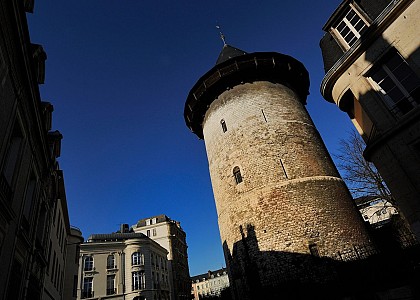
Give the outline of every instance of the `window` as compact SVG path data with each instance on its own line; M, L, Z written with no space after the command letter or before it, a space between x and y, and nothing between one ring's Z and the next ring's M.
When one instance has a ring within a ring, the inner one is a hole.
M143 265L144 263L144 258L143 254L142 254L139 252L134 252L132 255L132 264L133 266L138 265Z
M84 260L84 271L92 271L93 269L93 262L94 264L93 257L91 256L86 256Z
M116 294L115 283L115 275L108 275L107 278L107 295L111 295Z
M40 209L38 220L36 236L36 240L42 245L43 245L44 239L44 234L46 237L46 231L45 227L46 225L47 211L47 207L44 205L42 205Z
M132 272L132 290L146 289L145 288L145 275L144 271L135 271L137 272Z
M150 230L147 230L147 236L150 237Z
M114 269L116 267L115 264L115 257L112 253L111 255L108 255L107 260L107 269Z
M82 294L82 298L90 298L94 296L93 289L93 278L91 277L85 277L83 280L83 287Z
M309 247L310 252L312 256L319 257L320 257L318 249L318 246L315 244L310 244Z
M386 106L397 116L402 116L411 110L420 103L420 80L399 53L393 50L389 55L384 58L379 67L373 69L368 76L373 80L377 88L382 95Z
M226 132L227 130L227 126L223 118L220 122L223 132Z
M23 135L21 129L19 125L16 120L15 128L14 126L7 153L6 160L3 169L3 173L4 177L9 185L10 186L12 185L12 181L14 176L17 164L19 160L20 153L21 147L23 143Z
M155 228L151 231L153 232L153 236L156 236L157 234L157 232Z
M341 20L335 28L341 37L349 48L353 46L355 42L359 39L361 35L367 28L367 24L357 12L354 6L350 5L346 11L345 11L343 19Z
M234 170L233 168L233 173L236 183L237 184L241 183L243 181L242 178L241 172L239 167L237 166L235 166Z
M24 216L27 223L26 225L30 226L30 220L32 209L32 207L34 196L36 185L36 178L33 172L31 171L26 188L25 199L24 203L23 216Z

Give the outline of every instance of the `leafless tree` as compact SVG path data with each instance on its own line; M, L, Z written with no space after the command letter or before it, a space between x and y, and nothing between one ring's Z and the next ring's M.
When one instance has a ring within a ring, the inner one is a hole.
M360 136L356 131L352 130L347 139L340 140L340 147L338 153L334 155L334 156L338 162L337 165L354 198L357 198L363 196L373 196L381 198L393 204L394 204L390 191L376 168L373 164L364 159L363 154L366 145Z

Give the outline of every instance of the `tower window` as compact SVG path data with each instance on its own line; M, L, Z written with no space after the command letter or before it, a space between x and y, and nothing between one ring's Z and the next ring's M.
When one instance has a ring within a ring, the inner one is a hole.
M315 244L310 244L309 247L310 252L312 256L319 257L320 257L318 248L317 244L313 243Z
M220 122L223 132L226 132L227 130L227 126L225 121L224 120L223 118Z
M237 185L243 181L240 169L237 165L233 170L233 174Z

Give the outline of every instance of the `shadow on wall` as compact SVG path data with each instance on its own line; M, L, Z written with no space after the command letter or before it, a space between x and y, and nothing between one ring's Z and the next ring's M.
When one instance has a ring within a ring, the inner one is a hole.
M314 255L279 251L260 251L253 224L248 224L245 231L240 225L239 230L242 236L241 240L235 243L231 251L225 241L223 247L228 270L232 296L237 300L279 299L388 299L377 296L389 294L388 290L405 287L404 292L413 296L407 299L417 299L413 294L419 295L415 288L418 284L420 270L414 266L420 266L419 249L411 249L409 257L406 250L397 254L394 250L390 253L374 254L364 259L348 261L323 257L318 257ZM409 260L416 256L416 261Z

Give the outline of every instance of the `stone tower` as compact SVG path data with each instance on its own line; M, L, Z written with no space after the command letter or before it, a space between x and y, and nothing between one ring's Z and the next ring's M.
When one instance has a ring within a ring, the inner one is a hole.
M288 288L303 285L322 285L336 280L334 264L343 253L359 254L372 246L359 214L344 183L340 177L305 107L309 86L309 75L303 64L289 56L272 52L247 53L225 44L214 67L198 80L188 95L184 113L186 123L192 132L205 141L211 178L218 216L219 227L232 288L236 299L263 299L263 292L267 296L286 295Z

